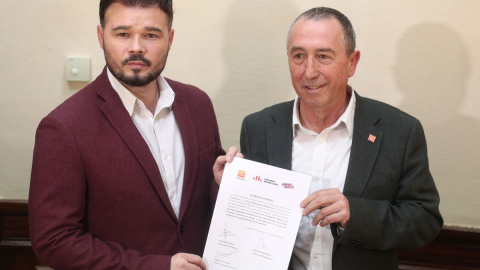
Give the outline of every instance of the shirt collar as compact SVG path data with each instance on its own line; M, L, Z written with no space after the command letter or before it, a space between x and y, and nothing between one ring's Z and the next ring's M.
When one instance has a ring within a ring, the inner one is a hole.
M135 106L137 103L137 101L142 102L136 97L112 74L107 67L107 72L108 78L113 88L118 94L124 106L128 112L131 117L134 111ZM160 93L155 112L156 115L161 109L168 107L170 111L174 100L175 94L170 86L164 78L160 75L157 79L158 84Z
M356 98L353 89L349 86L347 86L347 91L350 95L350 100L348 105L345 111L339 118L331 127L334 127L338 125L342 122L344 123L346 127L350 137L352 137L353 133L354 111L355 113ZM299 100L298 96L294 100L292 125L293 137L297 136L296 135L296 129L297 125L299 128L306 129L302 125L299 118L299 110L298 112L299 104Z

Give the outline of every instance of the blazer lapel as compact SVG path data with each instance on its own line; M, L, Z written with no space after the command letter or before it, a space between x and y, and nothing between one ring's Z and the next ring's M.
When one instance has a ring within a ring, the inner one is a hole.
M135 125L126 111L120 98L113 88L112 88L107 76L105 68L98 81L95 86L98 94L105 102L101 108L104 115L132 152L139 162L145 171L152 185L159 196L163 204L170 214L173 219L177 220L166 191L156 162L148 146Z
M364 99L355 93L357 99L354 120L354 130L352 140L352 146L344 189L344 195L352 195L360 197L366 185L376 160L382 142L383 132L374 126L380 120L380 116L372 111L368 111L364 104ZM291 170L292 156L292 143L293 139L292 122L293 107L294 101L285 103L272 114L272 120L267 128L266 135L267 151L269 164L279 167ZM373 142L368 140L371 134L375 138Z
M292 156L292 143L293 139L292 122L293 108L294 100L280 105L272 115L272 120L266 129L266 139L268 160L270 165L286 169L291 170Z
M380 116L373 111L369 111L365 107L363 98L356 94L356 106L354 120L354 128L352 140L352 145L348 168L344 188L344 194L351 196L361 197L371 173L377 157L380 148L382 143L383 132L374 126L380 120Z
M191 138L197 138L190 109L185 101L185 97L183 96L183 92L174 90L175 92L175 100L172 107L182 138L185 156L185 163L184 178L182 194L179 217L179 220L181 220L189 204L189 200L192 196L192 193L195 187L196 181L195 182L198 163L198 148L197 141Z

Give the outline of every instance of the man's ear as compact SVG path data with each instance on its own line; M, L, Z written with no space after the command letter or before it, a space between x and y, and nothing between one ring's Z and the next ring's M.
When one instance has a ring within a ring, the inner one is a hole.
M169 37L169 49L170 49L173 42L174 33L174 29L173 28L170 30Z
M103 30L101 26L102 25L97 25L97 36L99 44L102 49L104 49L103 46L104 42L103 41Z
M349 58L349 77L351 77L355 74L356 68L360 58L360 52L361 51L357 50L353 52L352 53Z

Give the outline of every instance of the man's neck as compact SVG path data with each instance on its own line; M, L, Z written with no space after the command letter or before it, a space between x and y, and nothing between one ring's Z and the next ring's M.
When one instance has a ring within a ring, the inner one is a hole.
M304 104L303 105L300 99L299 106L299 119L302 125L308 129L313 131L317 133L321 133L325 129L333 125L342 115L345 111L348 106L350 98L350 95L347 94L343 103L333 107L324 109L322 108L317 109L309 107Z
M153 114L155 113L156 106L158 101L159 93L159 89L158 85L157 80L155 80L145 86L139 87L133 87L122 83L135 97L141 100L149 111Z

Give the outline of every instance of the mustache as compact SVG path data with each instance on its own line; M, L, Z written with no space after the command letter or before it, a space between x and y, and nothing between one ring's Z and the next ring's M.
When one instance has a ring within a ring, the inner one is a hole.
M144 62L147 66L150 66L151 64L151 62L143 56L141 55L131 55L131 56L127 58L122 61L122 64L125 65L129 62L132 61L140 61Z

